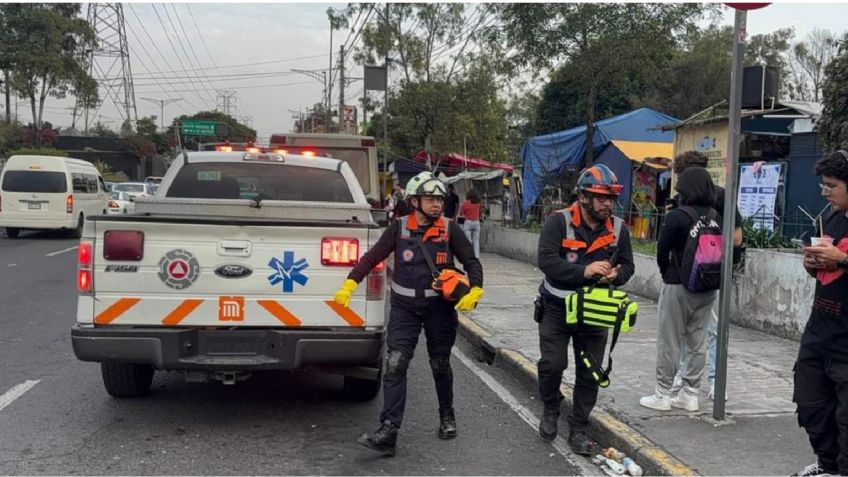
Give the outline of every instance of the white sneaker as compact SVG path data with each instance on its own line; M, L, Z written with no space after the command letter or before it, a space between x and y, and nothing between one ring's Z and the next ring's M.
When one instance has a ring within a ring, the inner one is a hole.
M816 462L805 467L790 477L821 477L835 475L829 473L820 467L820 465Z
M711 386L708 396L708 399L713 400L714 400L715 389L715 385L714 382ZM729 395L727 389L726 390L725 397L725 401L729 401Z
M658 390L654 394L640 398L639 404L644 407L660 411L667 411L671 410L671 403L672 401L669 395L660 393Z
M673 407L682 409L691 412L698 411L699 409L698 396L689 394L685 389L679 392L675 397L670 400L670 405Z

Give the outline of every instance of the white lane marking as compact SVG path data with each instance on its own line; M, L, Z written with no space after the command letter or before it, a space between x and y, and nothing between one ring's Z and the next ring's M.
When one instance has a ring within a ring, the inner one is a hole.
M50 253L46 254L46 256L51 257L77 249L78 247L79 246L74 246L65 249Z
M0 412L2 410L41 381L39 380L29 380L12 388L0 397Z
M458 349L454 348L451 353L476 375L512 409L519 416L538 433L539 421L528 408L524 406L513 396L509 390L499 383L489 374ZM602 475L600 469L591 464L588 460L571 452L566 442L562 437L558 436L551 444L571 465L580 469L582 476L595 476Z
M17 265L13 263L12 264L8 264L7 267L7 268L14 267Z

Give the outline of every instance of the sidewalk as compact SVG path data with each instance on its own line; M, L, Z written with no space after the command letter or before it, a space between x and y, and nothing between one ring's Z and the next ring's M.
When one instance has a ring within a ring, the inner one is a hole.
M731 324L728 366L728 383L727 420L719 424L712 420L712 401L707 398L709 386L705 373L700 396L700 411L692 413L674 409L665 413L639 407L639 398L652 393L655 385L656 343L656 302L638 297L640 308L637 324L632 332L620 336L614 355L614 367L609 388L601 390L598 405L614 417L611 424L592 425L595 436L606 447L604 427L617 427L616 418L640 434L696 472L705 475L788 475L815 461L805 433L797 424L792 401L792 368L799 343ZM526 263L485 252L481 258L484 269L486 294L478 308L463 320L463 332L481 335L484 347L508 354L513 351L530 361L523 367L532 369L539 358L538 329L532 318L532 302L542 275L538 269ZM564 378L564 383L573 384L574 372L571 354ZM474 332L475 324L484 330ZM561 431L568 425L562 419Z

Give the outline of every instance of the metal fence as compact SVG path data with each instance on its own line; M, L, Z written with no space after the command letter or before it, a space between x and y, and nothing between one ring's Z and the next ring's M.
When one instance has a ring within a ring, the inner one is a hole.
M826 217L830 208L816 211L809 211L797 206L794 210L788 210L779 215L765 212L765 207L761 207L755 214L743 219L743 234L745 246L751 248L793 248L790 240L794 238L806 239L819 233L818 228L820 217ZM631 241L635 250L644 253L655 253L658 234L666 213L664 209L651 206L642 208L632 207L626 211L619 202L614 209L614 214L624 219L631 230ZM520 218L518 208L513 206L510 213L499 213L495 222L506 227L521 229L533 232L540 231L546 218L551 214L567 206L560 203L551 202L534 205L523 219Z

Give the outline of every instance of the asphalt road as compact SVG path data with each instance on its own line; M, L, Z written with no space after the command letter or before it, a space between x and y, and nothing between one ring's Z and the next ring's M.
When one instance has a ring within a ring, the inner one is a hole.
M438 412L425 349L422 342L411 367L407 411L396 458L385 458L355 444L358 434L376 428L382 397L366 403L347 401L341 397L341 378L312 372L265 373L233 386L185 383L181 374L157 372L151 397L120 400L112 398L103 389L98 365L75 360L69 338L76 311L75 267L76 241L60 233L25 233L16 241L0 235L0 475L38 474L137 475L169 474L186 475L266 475L270 474L321 475L579 475L587 469L586 461L569 454L560 441L556 447L539 439L527 408L539 417L532 394L501 372L477 360L469 344L460 342L453 360L459 436L451 442L437 439Z

